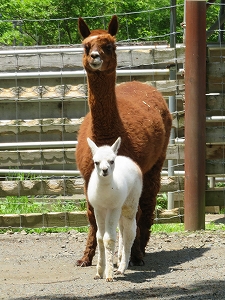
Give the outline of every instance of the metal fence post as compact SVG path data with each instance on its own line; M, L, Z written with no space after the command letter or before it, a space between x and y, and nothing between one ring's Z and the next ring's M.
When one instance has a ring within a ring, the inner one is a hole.
M170 0L170 6L171 4L170 13L170 47L172 48L176 48L176 0ZM175 95L171 95L173 96L169 96L169 108L171 113L175 112L176 108L176 99ZM168 192L168 205L167 207L169 210L174 208L174 193L172 192ZM176 62L175 61L175 66L170 66L170 80L176 80L177 66ZM174 176L174 161L172 160L168 160L168 176ZM175 144L175 128L171 128L170 140L169 144Z
M186 230L197 230L205 228L205 149L206 139L205 135L206 109L206 38L206 2L201 0L196 1L188 0L186 2L186 40L185 63L185 194L185 201L184 205L185 209L185 214L184 221Z

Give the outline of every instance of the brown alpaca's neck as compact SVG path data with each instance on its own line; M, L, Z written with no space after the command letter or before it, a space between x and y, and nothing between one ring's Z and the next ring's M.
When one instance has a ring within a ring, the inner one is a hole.
M106 135L115 135L116 127L117 129L116 123L120 122L120 119L118 111L115 90L115 82L116 80L115 73L110 74L105 74L105 72L95 72L94 74L88 75L88 96L89 106L92 118L93 134L98 137L102 137Z

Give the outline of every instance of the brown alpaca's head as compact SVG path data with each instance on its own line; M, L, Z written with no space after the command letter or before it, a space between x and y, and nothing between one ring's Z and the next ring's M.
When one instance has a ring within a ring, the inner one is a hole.
M110 72L115 71L116 67L116 54L115 52L116 48L115 41L115 36L117 32L118 28L118 21L116 16L114 15L111 20L108 27L108 31L100 29L90 31L89 27L82 18L79 18L78 23L79 32L83 38L84 53L83 60L83 65L87 72L104 71Z

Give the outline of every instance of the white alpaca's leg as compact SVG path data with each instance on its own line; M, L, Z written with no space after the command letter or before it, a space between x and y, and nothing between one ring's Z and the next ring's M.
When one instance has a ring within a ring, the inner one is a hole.
M127 268L128 266L130 257L131 249L132 246L136 235L136 219L130 219L126 217L122 216L123 224L123 232L122 237L123 235L123 242L122 240L123 245L122 252L122 258L117 271L116 274L123 274Z
M103 239L105 231L105 219L106 211L103 209L95 209L95 214L97 226L98 228L96 236L97 238L98 252L98 256L96 270L97 270L96 274L94 278L97 279L103 278L104 273L105 269L105 251Z
M98 279L103 278L103 276L105 268L105 251L104 247L103 238L99 233L99 231L97 231L97 240L98 252L98 256L96 270L96 274L94 278L94 279Z
M122 216L119 221L119 238L118 253L118 258L117 265L118 267L120 263L122 258L123 244L123 237L122 235L123 231L123 227Z
M121 212L121 210L119 209L116 209L112 210L108 210L106 218L106 225L104 237L103 239L105 248L106 263L106 267L105 271L106 275L106 281L111 282L109 281L113 281L113 273L114 269L113 264L113 259L115 251L116 233L117 224L118 224Z
M110 238L109 238L108 234L105 234L104 239L105 254L106 260L106 266L105 271L106 277L106 281L109 282L113 281L113 259L115 251L115 240Z

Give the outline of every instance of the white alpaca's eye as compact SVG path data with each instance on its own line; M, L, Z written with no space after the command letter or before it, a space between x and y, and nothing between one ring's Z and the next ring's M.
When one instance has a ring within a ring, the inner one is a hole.
M110 164L113 165L114 163L113 159L112 161L111 159Z
M94 162L97 167L99 164L99 162L95 161L97 162Z

